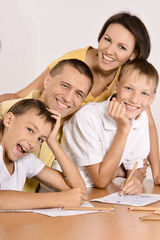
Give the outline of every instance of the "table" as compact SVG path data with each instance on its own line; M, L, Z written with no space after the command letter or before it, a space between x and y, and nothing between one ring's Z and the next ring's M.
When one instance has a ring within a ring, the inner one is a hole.
M99 206L104 207L111 206L115 207L115 212L92 213L83 215L70 216L64 217L56 217L52 218L47 216L33 213L0 213L0 240L52 240L123 240L160 240L160 221L143 221L139 220L139 216L149 215L149 212L129 211L127 206L110 204L106 204L95 202L91 202L95 206ZM100 189L92 188L88 190L89 199L98 198L119 191L120 179L117 179L112 182L107 189ZM154 186L152 180L146 179L143 185L143 193L153 193L160 194L160 186ZM156 206L160 207L160 202L155 203L149 206Z

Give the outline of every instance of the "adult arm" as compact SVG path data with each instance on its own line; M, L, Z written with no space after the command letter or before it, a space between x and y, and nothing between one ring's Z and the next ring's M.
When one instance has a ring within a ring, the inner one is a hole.
M154 182L156 185L160 185L160 166L159 151L158 136L156 126L152 115L151 112L150 108L148 106L147 110L147 114L149 121L149 125L150 143L150 152L148 158L149 162L151 163L152 169L152 173L154 181Z
M48 67L43 73L27 86L23 89L15 93L9 93L1 95L0 96L0 102L2 102L6 100L12 99L23 98L31 92L31 91L36 90L43 90L44 88L44 79L46 75L50 71Z

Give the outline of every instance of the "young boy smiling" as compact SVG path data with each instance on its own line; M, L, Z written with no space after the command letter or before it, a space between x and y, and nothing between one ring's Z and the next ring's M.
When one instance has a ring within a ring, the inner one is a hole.
M32 99L26 99L20 101L12 106L6 114L3 120L0 124L0 209L17 209L42 208L72 206L79 206L86 198L86 194L85 185L75 165L61 149L56 140L57 135L60 123L60 116L57 112L47 109L45 104L38 100ZM58 160L63 170L62 173L48 167L32 153L40 146L43 141L46 141ZM21 192L26 181L26 177L33 178L58 190L62 190L61 192L45 193L33 193ZM70 189L70 184L72 185L72 189Z
M145 110L148 106L152 104L155 98L157 85L158 85L158 74L155 68L148 62L140 60L128 63L122 69L119 79L116 83L115 88L115 95L108 100L100 103L90 103L82 108L64 125L61 145L63 149L77 165L84 180L87 187L95 186L99 188L103 188L107 187L114 177L123 176L121 171L124 167L127 172L127 176L133 168L135 162L138 161L137 169L128 184L124 187L125 180L122 184L121 188L125 194L140 194L142 190L142 182L144 178L144 173L138 169L143 167L143 160L147 158L150 150L149 134L148 119ZM154 165L151 169L155 169Z

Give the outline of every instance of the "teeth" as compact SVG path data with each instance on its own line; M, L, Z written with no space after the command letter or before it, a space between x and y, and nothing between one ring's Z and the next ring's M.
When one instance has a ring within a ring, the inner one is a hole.
M116 61L114 59L110 58L107 56L103 54L104 59L108 61L112 62Z
M59 101L58 100L58 104L62 107L67 109L68 107L68 106Z
M19 144L22 148L25 153L28 152L26 148L25 150L25 147L23 145Z
M132 110L137 110L137 107L132 107L134 106L127 105L128 108Z

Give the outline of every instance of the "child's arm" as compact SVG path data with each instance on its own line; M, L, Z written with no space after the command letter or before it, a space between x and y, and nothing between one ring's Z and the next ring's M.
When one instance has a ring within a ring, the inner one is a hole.
M67 185L72 188L79 187L84 190L86 190L86 187L84 182L80 174L78 169L71 159L69 158L61 148L58 142L57 141L57 135L59 128L61 119L60 114L52 110L49 110L53 113L53 117L57 119L56 124L50 135L47 140L48 145L54 154L56 159L61 167L64 178Z
M112 180L115 174L120 161L122 156L130 128L130 123L129 119L125 116L125 109L123 106L113 99L109 104L108 113L111 117L115 119L118 125L118 129L114 139L111 146L109 150L105 156L102 162L94 165L86 166L87 170L89 173L93 181L98 188L104 188L108 186L108 185Z
M2 190L0 190L0 209L8 210L23 209L47 208L58 207L75 207L79 206L86 200L86 196L82 191L80 188L73 188L75 189L70 189L65 191L59 192L39 193L22 192L18 191Z
M156 128L155 123L153 118L149 106L147 109L147 115L149 120L149 124L150 142L150 152L148 158L149 162L150 162L152 167L152 171L154 182L156 185L160 185L160 165L159 152L158 137Z
M0 102L1 102L11 99L23 98L28 95L31 91L36 90L43 90L44 88L44 79L46 75L50 71L48 67L43 73L32 82L26 87L23 89L15 93L9 93L1 95L0 96Z

